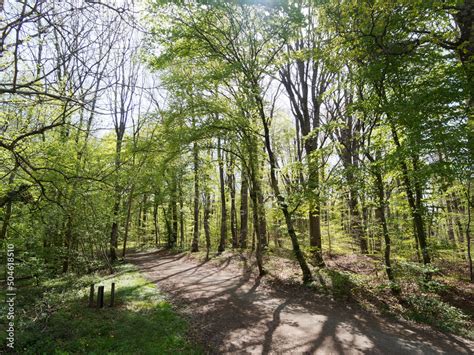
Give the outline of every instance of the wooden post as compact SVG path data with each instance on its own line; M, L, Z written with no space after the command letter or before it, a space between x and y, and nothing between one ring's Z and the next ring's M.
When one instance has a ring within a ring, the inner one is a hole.
M97 306L97 308L103 308L104 302L104 286L99 286L98 289Z
M111 286L111 292L110 307L113 307L114 306L115 296L115 283L112 283Z
M94 288L94 284L91 284L90 287L89 304L90 309L91 308L94 307L94 292L95 292Z

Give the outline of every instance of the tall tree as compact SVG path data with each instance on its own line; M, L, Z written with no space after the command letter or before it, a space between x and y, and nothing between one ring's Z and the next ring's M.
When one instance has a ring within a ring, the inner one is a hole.
M223 158L221 138L218 138L217 147L218 170L219 172L220 194L221 213L220 232L220 239L219 243L218 252L221 253L226 249L227 237L227 208L226 201L225 184L224 163Z
M239 243L241 248L243 249L247 248L248 228L248 215L249 211L248 200L248 181L246 169L242 168L240 172L241 178L240 201L240 228Z
M199 249L199 201L200 197L199 184L199 151L196 141L193 144L193 154L194 186L194 200L193 213L194 219L193 232L193 236L191 250L193 252L197 252Z
M310 3L297 4L300 17L304 17L306 25L296 27L294 38L290 36L290 42L286 44L286 49L288 61L280 71L280 78L285 88L291 104L292 111L297 121L297 131L301 130L303 145L306 155L308 174L307 182L309 201L309 236L313 262L319 266L325 266L322 254L321 217L320 172L323 165L318 153L322 139L321 125L322 121L321 109L323 97L329 86L332 74L324 60L326 55L324 45L326 39L318 29L318 8Z

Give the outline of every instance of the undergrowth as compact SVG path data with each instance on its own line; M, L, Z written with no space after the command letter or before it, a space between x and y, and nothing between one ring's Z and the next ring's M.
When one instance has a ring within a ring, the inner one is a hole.
M72 275L47 281L38 286L24 286L17 290L16 340L15 352L25 354L70 354L80 353L103 354L150 354L201 353L186 339L187 323L173 311L171 306L156 289L155 285L145 280L133 266L126 264L116 267L117 274L104 276L94 275L79 277ZM108 306L110 285L113 281L116 285L116 307L106 307L102 309L88 308L89 284L104 285L106 290L105 301Z
M399 295L394 295L390 293L391 286L382 273L379 277L331 269L314 269L316 283L312 286L319 291L331 295L336 300L352 300L357 302L367 309L375 309L382 313L411 320L422 323L428 324L442 331L449 332L474 339L474 331L471 326L470 317L462 310L442 300L440 295L448 290L448 286L439 280L426 278L426 274L435 275L440 271L433 267L427 268L419 264L406 262L396 263L397 288L401 291Z

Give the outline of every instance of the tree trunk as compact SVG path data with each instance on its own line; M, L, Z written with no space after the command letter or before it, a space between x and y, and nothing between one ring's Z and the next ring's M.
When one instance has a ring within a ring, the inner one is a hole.
M3 250L3 243L6 239L7 233L8 228L12 213L12 203L13 203L12 199L8 199L6 203L5 212L3 220L2 228L0 232L0 243L1 250ZM15 178L17 168L16 164L9 177L8 184L10 186L12 186Z
M116 178L114 192L114 204L112 212L112 223L110 237L110 258L111 262L117 261L116 249L118 245L118 222L120 210L121 198L121 190L119 184L118 175ZM122 141L125 130L125 127L118 127L120 128L115 130L117 135L116 140L115 165L115 172L117 175L121 165L121 155Z
M419 185L417 188L416 199L415 197L410 179L407 164L402 158L400 164L408 202L410 209L414 225L415 234L422 252L423 263L427 266L431 261L428 250L426 234L423 219L421 205L421 193ZM397 148L401 150L401 145L395 128L393 124L391 124L392 137Z
M175 198L172 202L171 210L172 214L172 248L176 247L176 245L178 238L178 213L177 202Z
M221 205L221 219L220 240L218 249L218 253L222 253L226 248L227 234L227 212L226 203L225 188L224 169L223 158L221 148L221 140L222 139L218 138L218 145L217 152L218 156L219 172L220 189Z
M242 167L241 174L241 190L240 213L240 247L243 249L247 248L248 226L248 181L247 174Z
M184 247L185 238L184 223L184 212L183 203L182 188L180 183L179 188L179 217L180 237L180 248L183 249Z
M458 6L459 11L455 13L454 18L460 31L459 44L456 49L463 68L465 72L467 81L467 89L468 91L466 115L468 119L468 147L470 151L470 157L474 156L474 26L472 25L474 22L474 0L464 0L464 3Z
M319 160L311 155L315 151L313 139L307 139L305 146L308 162L309 173L308 174L308 185L310 192L309 219L309 238L312 257L312 261L316 266L323 267L325 266L322 253L321 221L321 209L319 185Z
M155 236L155 247L158 247L160 244L160 233L158 217L159 206L157 194L156 192L154 195L153 215L154 234Z
M467 252L470 280L472 282L474 282L473 264L471 252L471 238L470 234L471 222L471 210L474 206L473 200L471 198L471 183L470 180L468 184L467 199L467 210L468 208L467 214L468 216L466 228L466 236Z
M168 248L175 248L177 240L178 232L178 222L177 201L177 197L176 184L175 177L172 177L170 196L169 206L168 211L169 209L169 218L166 219L168 230Z
M250 196L253 204L252 208L254 224L254 240L252 244L252 251L255 246L256 241L256 257L257 265L259 272L259 276L265 276L266 272L263 265L263 250L262 241L264 237L262 233L260 219L259 215L262 211L262 206L259 204L258 197L260 186L258 177L255 176L254 172L251 173L252 181L252 186L250 190Z
M296 75L299 79L296 84L292 77L291 69L289 66L281 70L281 78L289 97L293 112L296 118L297 124L297 143L299 143L299 133L300 129L303 137L306 156L308 167L309 225L309 238L313 263L318 266L323 267L324 263L322 252L321 221L321 210L319 186L319 161L314 155L318 147L318 129L320 125L320 104L319 95L322 94L321 90L324 86L324 82L317 81L323 77L316 74L320 68L314 62L311 71L309 63L298 60L296 62ZM300 181L303 180L302 174L300 174ZM307 82L311 78L311 85ZM310 106L312 106L312 112L310 112Z
M267 233L268 235L265 209L265 205L263 192L261 188L261 182L258 183L260 187L257 191L257 196L259 209L258 218L259 230L259 234L261 237L262 248L264 248L268 246L268 240Z
M391 241L386 218L385 209L386 205L385 200L385 192L382 175L379 169L379 167L375 167L373 173L375 178L375 182L377 194L376 216L382 229L382 232L385 244L384 255L385 270L387 275L388 280L393 283L395 280L391 263ZM398 293L399 289L393 284L391 286L392 292ZM375 160L369 159L373 162Z
M284 197L280 192L278 180L276 175L277 165L271 144L269 124L264 111L264 104L262 99L259 94L255 94L255 98L264 130L264 141L270 164L270 171L271 185L279 206L283 213L287 227L288 233L292 243L294 253L302 271L303 275L303 282L308 283L313 280L311 272L307 264L303 253L300 248L297 236L295 232L293 221ZM254 83L254 90L258 90L258 84Z
M471 252L471 239L470 235L471 215L470 209L469 207L468 216L468 221L466 229L467 252L469 269L470 278L471 282L474 282L473 264Z
M465 243L464 245L465 238L464 234L465 232L464 228L463 228L461 220L460 215L464 215L465 211L463 207L460 204L457 196L453 193L450 198L452 202L453 207L453 211L455 212L454 218L455 224L457 227L457 235L458 239L457 239L460 246L460 253L463 259L465 259L466 258L465 253Z
M113 220L111 229L110 240L110 259L112 262L116 260L117 260L116 250L118 242L118 220L120 209L120 198L116 196L116 199L114 203L113 212Z
M206 242L206 259L210 258L209 257L210 250L211 246L210 227L209 221L211 212L211 204L210 197L208 192L205 192L204 197L204 210L203 223Z
M127 214L125 224L124 239L123 244L122 257L124 258L126 254L126 250L129 232L130 223L131 217L131 209L132 205L133 197L134 186L132 185L129 193L127 205Z
M367 239L364 231L362 218L359 209L359 201L357 187L357 180L355 175L355 171L359 166L359 159L358 152L360 144L357 137L353 132L358 132L360 129L360 122L358 121L354 124L354 118L350 115L345 118L344 127L340 129L339 140L342 146L340 155L344 168L344 174L349 190L348 204L351 217L349 231L353 241L358 244L361 253L367 255L368 251ZM348 98L349 102L352 99Z
M448 239L450 243L457 248L456 240L454 231L453 218L453 213L452 202L450 202L448 197L445 202L446 203L446 207L447 213L446 213L447 233Z
M353 239L359 246L360 251L363 255L368 253L368 248L367 241L363 227L361 215L359 210L359 206L356 189L351 189L350 194L349 201L349 208L351 215L351 224L350 228Z
M229 189L231 206L230 215L230 222L232 241L232 249L238 248L239 244L238 240L237 223L237 213L235 199L236 195L235 176L233 169L233 160L231 156L228 167L228 175L227 173L228 181L228 185Z
M144 192L142 203L142 217L141 228L141 232L145 237L147 234L147 223L148 205L147 207L148 195L145 193Z
M193 239L192 241L191 252L199 252L199 179L198 175L199 155L198 147L196 141L193 145L193 160L194 168L193 166L194 174L194 210L193 208L194 214Z

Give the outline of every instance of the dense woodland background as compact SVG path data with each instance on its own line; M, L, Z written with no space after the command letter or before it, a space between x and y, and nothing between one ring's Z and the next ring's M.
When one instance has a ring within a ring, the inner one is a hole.
M449 279L462 289L474 280L471 251L473 194L472 177L473 139L474 3L470 0L413 0L180 1L119 1L6 1L0 11L0 238L3 251L8 243L15 244L17 277L42 282L64 273L86 274L105 268L113 271L116 260L126 257L128 250L159 246L205 253L209 258L229 250L250 252L260 276L272 271L268 260L273 256L296 260L302 281L309 284L334 258L347 256L355 265L370 260L382 273L378 283L396 295L415 292L405 281L419 278L421 287L434 289Z

